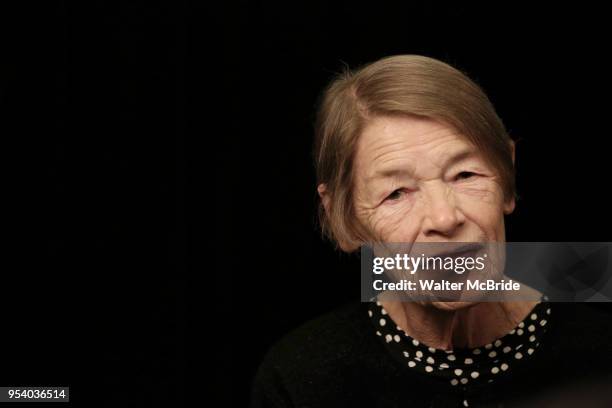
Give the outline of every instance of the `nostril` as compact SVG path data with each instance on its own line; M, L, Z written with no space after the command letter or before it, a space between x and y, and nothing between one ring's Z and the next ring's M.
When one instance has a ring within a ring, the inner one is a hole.
M463 223L463 217L454 209L447 211L432 211L426 218L424 224L424 228L426 235L438 234L446 236L452 235Z

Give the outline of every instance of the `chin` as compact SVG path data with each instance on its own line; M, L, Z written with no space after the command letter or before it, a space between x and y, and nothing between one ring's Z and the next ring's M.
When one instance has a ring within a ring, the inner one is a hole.
M455 311L469 308L479 303L480 302L451 302L438 301L429 303L434 308L445 311Z

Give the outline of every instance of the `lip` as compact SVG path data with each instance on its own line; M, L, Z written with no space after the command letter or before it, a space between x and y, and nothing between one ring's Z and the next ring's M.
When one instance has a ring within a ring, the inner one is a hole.
M466 243L468 244L461 245L456 248L452 250L432 255L434 257L457 257L461 255L468 254L473 254L477 252L483 248L483 245L479 243Z

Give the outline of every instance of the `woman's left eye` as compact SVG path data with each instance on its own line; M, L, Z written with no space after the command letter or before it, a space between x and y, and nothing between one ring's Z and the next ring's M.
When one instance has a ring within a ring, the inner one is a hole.
M476 173L471 172L467 171L463 171L459 173L458 173L456 177L454 178L457 180L469 179L470 178L476 176Z

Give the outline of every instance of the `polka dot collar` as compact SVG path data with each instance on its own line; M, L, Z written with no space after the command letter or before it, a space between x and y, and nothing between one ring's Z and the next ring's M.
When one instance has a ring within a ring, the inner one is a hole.
M368 309L368 314L375 327L376 334L395 358L409 369L438 378L452 386L465 388L472 385L491 383L511 372L514 367L531 358L535 354L548 327L551 315L551 305L544 296L526 318L507 334L491 343L477 348L467 348L450 351L429 347L408 335L398 326L393 321L379 302L372 303Z

